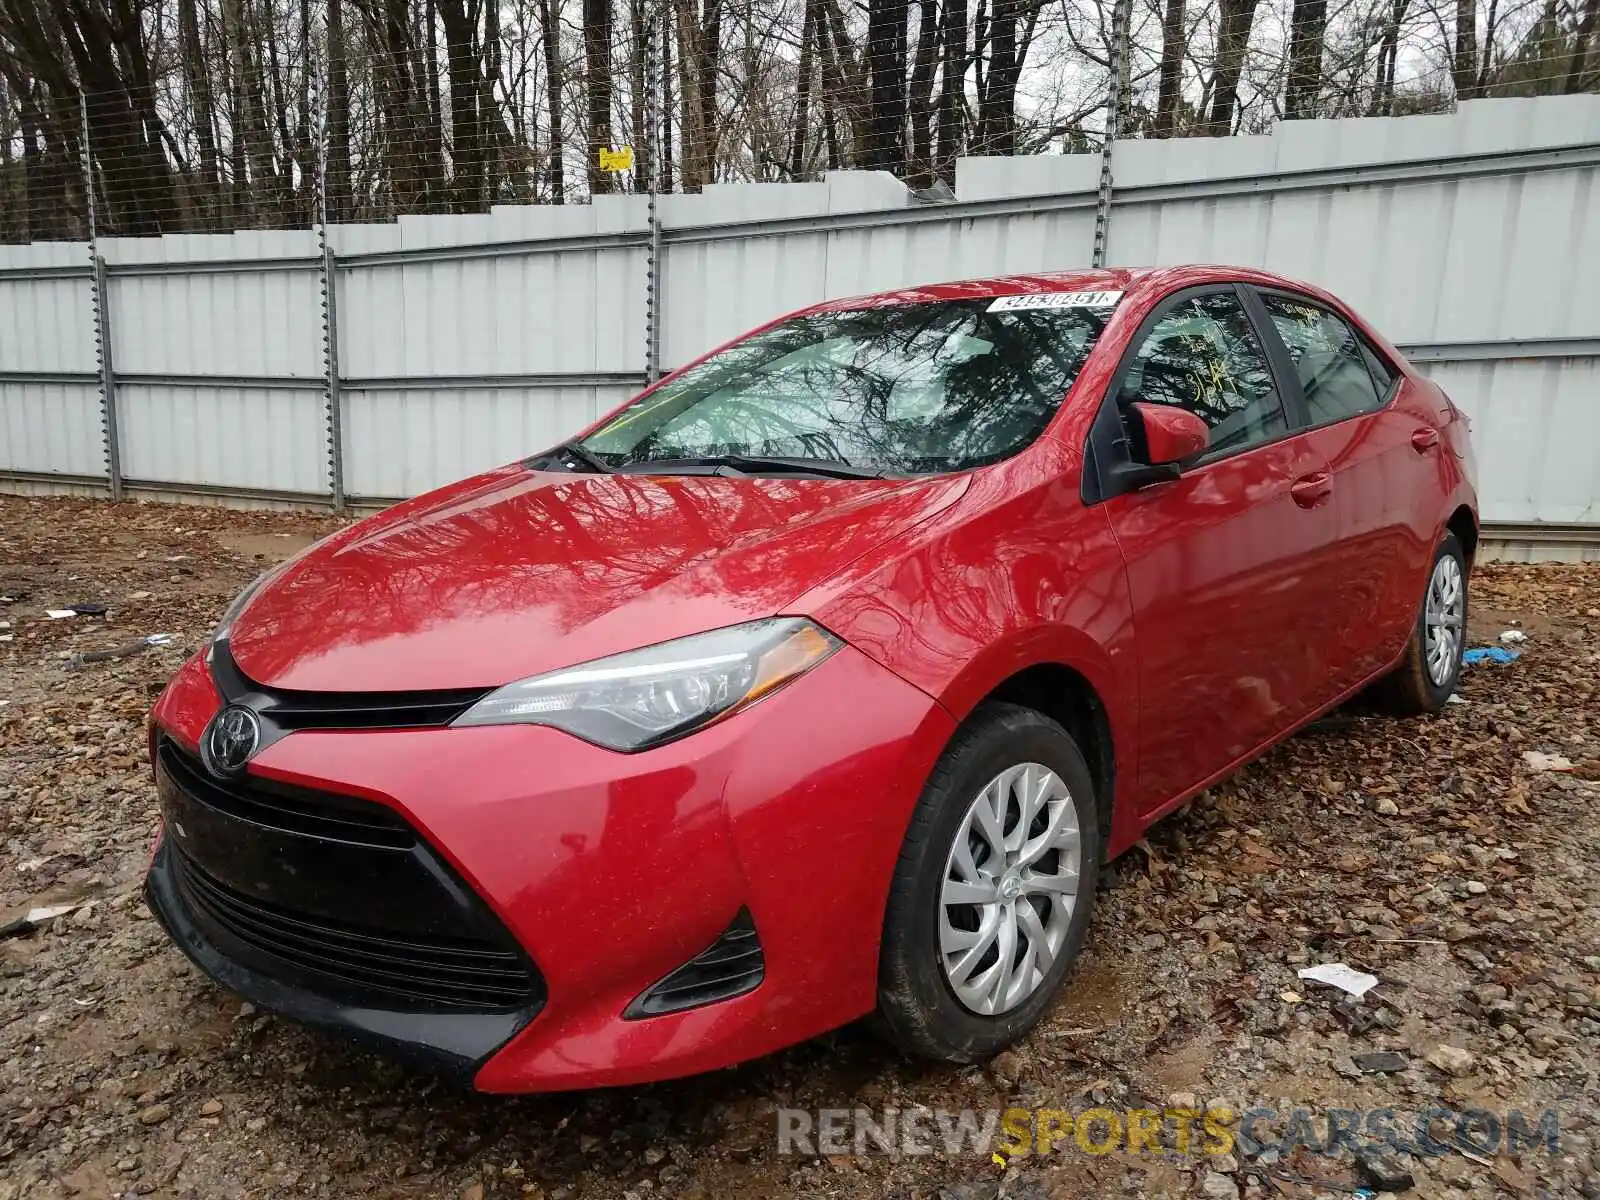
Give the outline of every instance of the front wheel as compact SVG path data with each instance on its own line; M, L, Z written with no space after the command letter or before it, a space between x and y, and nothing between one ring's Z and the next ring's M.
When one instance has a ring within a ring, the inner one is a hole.
M1377 694L1385 707L1403 716L1439 711L1457 689L1462 665L1468 607L1467 562L1456 534L1447 532L1437 547L1419 614L1404 656L1397 668L1378 685Z
M1101 850L1093 783L1082 753L1065 729L1037 712L1007 703L982 706L957 733L931 776L915 811L892 882L880 959L879 1021L891 1040L912 1053L946 1062L982 1062L1022 1037L1042 1018L1080 949L1092 908Z

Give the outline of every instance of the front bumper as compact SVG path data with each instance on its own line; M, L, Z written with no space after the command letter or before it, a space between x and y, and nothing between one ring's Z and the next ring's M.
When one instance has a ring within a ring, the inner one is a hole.
M164 837L146 885L151 907L186 954L218 982L272 1011L462 1077L487 1091L534 1091L637 1083L724 1067L816 1035L870 1012L875 1002L879 935L890 877L913 805L954 724L926 695L847 646L816 670L741 714L679 741L636 755L620 755L541 727L294 732L259 753L249 777L386 805L418 833L420 846L527 958L537 996L520 1007L488 1012L370 1001L313 972L290 970L229 939L182 888L180 850ZM623 1015L640 995L712 945L742 910L752 917L765 957L765 978L750 993L698 1008L640 1019ZM176 676L153 713L156 728L181 746L195 747L220 701L198 657ZM323 909L362 923L362 886L380 887L363 869L342 871L338 899ZM264 890L275 872L270 853L257 860ZM204 836L233 839L223 826Z
M233 956L217 945L225 936L205 927L192 902L182 894L177 851L165 836L156 851L145 884L146 903L171 938L204 973L222 986L267 1010L468 1085L483 1061L527 1023L537 1009L506 1013L409 1011L360 1003L285 981L269 968L248 967L236 943L229 946Z

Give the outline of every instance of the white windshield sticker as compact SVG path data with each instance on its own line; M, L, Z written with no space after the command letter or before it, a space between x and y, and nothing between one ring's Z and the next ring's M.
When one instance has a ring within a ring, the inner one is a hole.
M987 309L992 312L1038 309L1113 308L1124 294L1120 291L1090 291L1081 292L1027 293L996 298Z

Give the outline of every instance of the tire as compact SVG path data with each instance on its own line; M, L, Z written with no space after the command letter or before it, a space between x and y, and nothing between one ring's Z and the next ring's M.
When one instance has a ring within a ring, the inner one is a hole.
M1374 695L1382 707L1397 715L1417 715L1436 712L1444 706L1459 684L1468 610L1468 563L1455 533L1447 532L1438 545L1429 572L1418 614L1403 658L1398 666L1374 687ZM1429 629L1430 608L1436 608L1436 584L1442 571L1448 574L1452 568L1440 566L1447 560L1453 560L1455 577L1459 582L1459 612L1453 615L1459 620L1452 652L1435 670L1430 670Z
M956 732L920 797L898 860L888 900L880 959L877 1026L888 1039L914 1055L951 1063L983 1062L1024 1036L1045 1014L1081 949L1093 905L1102 848L1096 800L1090 771L1076 743L1062 727L1032 709L1009 704L986 704ZM978 800L991 797L989 812L1001 811L1001 834L1015 834L1022 824L1021 797L1013 789L1048 798L1020 839L1024 853L1054 844L1031 864L1000 870L992 842L978 827L993 829L974 814ZM994 905L947 904L946 872L981 879L984 867L997 880ZM984 940L984 929L994 929L992 950L974 945L953 953L970 965L962 1001L952 977L941 949L941 929L948 924L950 938ZM1069 907L1040 881L1055 878L1060 887L1076 865L1077 890ZM1007 971L996 972L1010 909L1012 986L1004 987ZM1054 951L1043 969L1030 947L1034 941ZM1065 824L1069 814L1076 825L1076 864ZM958 860L956 841L959 832L966 854ZM1019 887L1029 889L1007 900L1004 892Z

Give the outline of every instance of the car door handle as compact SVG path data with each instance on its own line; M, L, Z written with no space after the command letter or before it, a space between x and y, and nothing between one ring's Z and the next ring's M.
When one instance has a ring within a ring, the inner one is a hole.
M1290 487L1291 495L1296 504L1303 508L1313 508L1320 504L1330 496L1332 491L1330 475L1323 471L1299 478Z
M1439 439L1439 434L1437 430L1431 427L1420 427L1411 436L1411 444L1418 453L1425 453L1437 446Z

